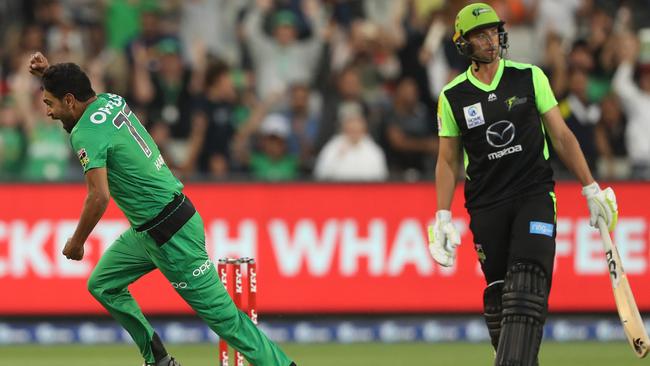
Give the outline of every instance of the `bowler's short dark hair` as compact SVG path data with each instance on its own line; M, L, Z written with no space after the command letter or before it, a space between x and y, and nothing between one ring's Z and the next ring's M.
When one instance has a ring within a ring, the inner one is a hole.
M44 72L42 78L43 88L59 99L69 93L73 95L78 101L86 101L96 95L88 77L79 66L73 63L59 63L49 66Z

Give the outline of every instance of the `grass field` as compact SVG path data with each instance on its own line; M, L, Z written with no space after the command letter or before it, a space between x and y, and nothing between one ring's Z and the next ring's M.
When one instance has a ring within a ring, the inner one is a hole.
M307 345L297 344L283 344L283 349L301 366L390 366L433 365L449 366L462 365L492 365L492 352L487 344L450 343L440 344L410 343L394 344L371 343L342 345L338 344ZM124 345L112 345L90 346L80 345L60 346L0 346L0 366L141 366L142 362L134 346ZM544 343L540 357L540 364L556 366L618 366L637 365L645 363L636 358L626 343L606 343L586 342L584 343ZM169 345L169 351L181 361L183 366L217 366L217 346L210 344L202 345Z

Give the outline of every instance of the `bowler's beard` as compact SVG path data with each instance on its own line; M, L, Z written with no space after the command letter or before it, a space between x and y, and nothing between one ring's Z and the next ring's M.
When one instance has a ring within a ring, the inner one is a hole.
M72 130L76 124L76 121L71 116L69 117L62 117L58 119L62 122L62 126L66 132L71 133Z

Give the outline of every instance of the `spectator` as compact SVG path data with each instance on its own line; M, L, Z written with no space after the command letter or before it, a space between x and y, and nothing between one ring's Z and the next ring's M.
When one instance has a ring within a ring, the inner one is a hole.
M620 63L612 81L614 90L620 98L625 113L628 119L626 134L626 145L633 169L633 177L639 179L650 179L650 119L647 118L650 114L650 67L646 65L641 65L637 68L638 74L635 81L634 73L638 52L638 43L636 37L632 34L622 34L619 43L619 50Z
M14 107L14 103L11 99L5 98L0 103L0 180L5 181L9 181L19 179L23 165L26 146L24 134L21 127L21 123Z
M410 78L403 78L397 86L392 105L385 115L384 129L386 149L390 170L395 173L402 174L406 173L421 176L426 173L431 174L435 164L438 142L436 135L435 123L427 107L419 101L418 89L414 80Z
M274 105L274 97L257 107L250 119L237 133L235 148L235 156L243 166L247 167L251 177L256 180L267 181L285 181L297 179L299 175L299 161L297 156L288 152L288 139L291 133L289 121L284 115L276 113L266 114L269 106ZM251 140L254 136L253 142L254 148L245 147Z
M181 1L180 38L184 44L191 44L198 39L206 46L208 53L225 61L230 65L239 66L241 61L238 16L242 11L247 0L204 0L200 1ZM193 64L198 62L190 52L184 56Z
M613 28L613 20L611 15L607 13L604 9L598 6L594 8L593 12L589 18L590 22L590 27L587 33L587 43L595 62L595 68L591 71L589 83L588 95L591 100L598 102L610 91L610 85L611 75L613 71L613 60L615 52L615 48L610 40Z
M459 74L465 71L469 67L469 63L465 57L461 56L452 40L452 36L454 31L454 24L456 15L462 7L462 3L453 2L447 3L440 13L434 14L433 19L429 27L423 44L419 52L419 61L427 68L428 82L431 96L435 96L439 95L443 87L450 81Z
M107 15L107 34L109 38L109 46L120 49L120 45L126 44L126 51L129 63L135 63L135 51L139 48L144 48L150 60L155 60L156 51L155 48L161 40L170 37L163 25L161 19L161 11L160 6L157 2L149 0L141 0L139 3L127 2L131 4L123 4L125 0L113 0L115 6L119 8L114 13L109 11ZM134 16L136 19L135 28L131 29Z
M321 9L316 0L304 0L304 12L312 22L312 38L302 41L297 41L296 21L296 15L288 10L279 10L272 15L273 37L269 39L262 30L262 17L271 10L271 0L257 0L258 6L252 9L246 20L246 37L253 62L257 84L257 92L259 97L263 99L274 93L286 91L289 85L295 83L311 83L314 75L318 52L321 46L324 23Z
M361 108L364 118L368 118L370 109L364 99L362 94L363 90L358 69L353 66L348 66L340 71L333 82L322 75L323 82L321 85L321 91L324 97L320 126L316 142L316 147L319 151L324 145L336 132L341 123L338 117L341 115L340 108L343 104L357 103ZM326 70L325 74L329 73ZM333 83L334 88L331 87Z
M605 179L625 179L629 177L630 171L630 167L626 159L627 151L625 140L626 121L621 109L618 98L614 94L610 94L601 100L601 118L596 126L595 133L596 145L600 158L598 162L598 171L600 176Z
M391 33L389 28L383 28L376 24L364 19L358 19L352 23L349 32L335 31L331 39L332 45L332 66L334 70L339 70L347 65L354 65L359 72L363 95L365 100L372 105L376 105L386 100L384 83L396 79L401 71L401 66L395 50L403 45L404 39L401 31Z
M269 181L292 180L298 177L298 161L295 155L289 154L287 148L287 140L290 134L290 130L289 121L283 116L276 114L271 114L265 118L261 125L259 130L260 138L260 147L259 152L254 152L251 157L250 162L250 167L253 179Z
M387 179L388 171L384 154L380 147L373 141L367 131L366 121L358 105L348 104L341 109L341 133L333 137L325 146L318 156L316 161L314 174L316 179L321 180L344 181L381 181Z
M567 58L563 48L562 38L555 33L549 33L546 38L545 58L542 67L546 75L548 75L551 87L555 95L562 96L566 94L568 79L568 71ZM575 69L579 69L578 65L574 65Z
M85 46L83 42L82 30L73 20L70 13L60 1L51 1L48 6L49 13L52 23L47 31L46 38L46 44L53 62L60 62L64 60L68 62L73 62L83 64L85 60Z
M45 115L45 109L41 99L36 97L32 102L32 111L37 113L32 113L26 121L25 131L27 142L27 146L26 157L22 175L25 180L37 182L40 181L63 181L67 176L71 156L70 152L68 136L56 120L51 119Z
M360 1L347 1L329 0L332 16L332 20L336 25L348 30L353 21L357 19L364 19L364 4Z
M576 14L584 10L586 1L578 0L538 0L534 2L535 6L535 22L534 26L535 30L534 34L539 36L538 44L545 44L547 40L543 39L548 35L549 31L560 36L563 39L570 43L572 42L576 35L578 30L576 22Z
M204 95L199 98L197 107L192 118L193 122L193 131L192 135L197 137L191 141L190 153L183 172L188 175L193 173L197 164L199 174L221 179L226 178L230 167L230 144L235 128L234 113L237 101L237 95L228 66L223 63L215 63L209 67L206 73L205 90Z
M34 52L38 50L44 49L45 37L42 27L36 24L30 24L25 26L22 32L20 46L22 53L27 53Z
M564 99L559 102L559 108L562 115L567 124L576 137L582 149L584 155L590 167L595 167L597 154L595 143L594 130L601 116L601 111L599 105L589 100L587 94L587 89L588 75L584 70L578 69L574 69L569 72L568 94Z
M315 103L311 96L311 91L307 85L301 84L295 84L290 87L288 107L284 113L290 122L291 132L288 141L288 152L299 157L300 165L302 171L307 172L311 170L315 156L315 143L320 123L318 107L314 105Z
M60 181L66 178L68 172L71 154L68 136L57 121L46 116L46 105L42 102L40 93L34 93L37 88L34 84L34 79L25 67L18 69L13 79L12 88L12 96L15 103L15 109L18 118L22 124L22 129L26 141L25 158L21 168L21 178L30 181ZM28 64L27 58L23 58L23 64Z
M116 50L123 50L127 45L131 41L139 35L142 35L146 40L151 32L158 32L153 29L157 27L157 19L151 19L158 17L154 13L158 10L154 2L147 0L138 1L116 0L108 0L105 9L105 20L104 24L106 32L108 46Z
M198 68L192 70L184 65L181 56L181 44L176 38L165 38L156 44L157 59L151 60L145 48L134 44L135 56L133 86L135 101L146 108L147 126L165 156L166 161L173 169L186 164L188 148L188 139L192 128L190 118L192 96L197 94L202 84L202 71Z
M404 34L405 40L397 53L401 67L401 77L410 77L416 82L420 99L433 110L435 106L429 83L429 76L426 67L426 63L424 59L420 57L426 38L429 24L429 16L422 20L422 16L417 16L416 6L413 4L409 10L404 20Z

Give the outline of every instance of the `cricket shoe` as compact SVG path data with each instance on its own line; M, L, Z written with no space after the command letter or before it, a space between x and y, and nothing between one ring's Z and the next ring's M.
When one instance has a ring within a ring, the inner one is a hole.
M168 355L166 356L155 363L146 363L142 366L181 366L181 364L172 357Z

